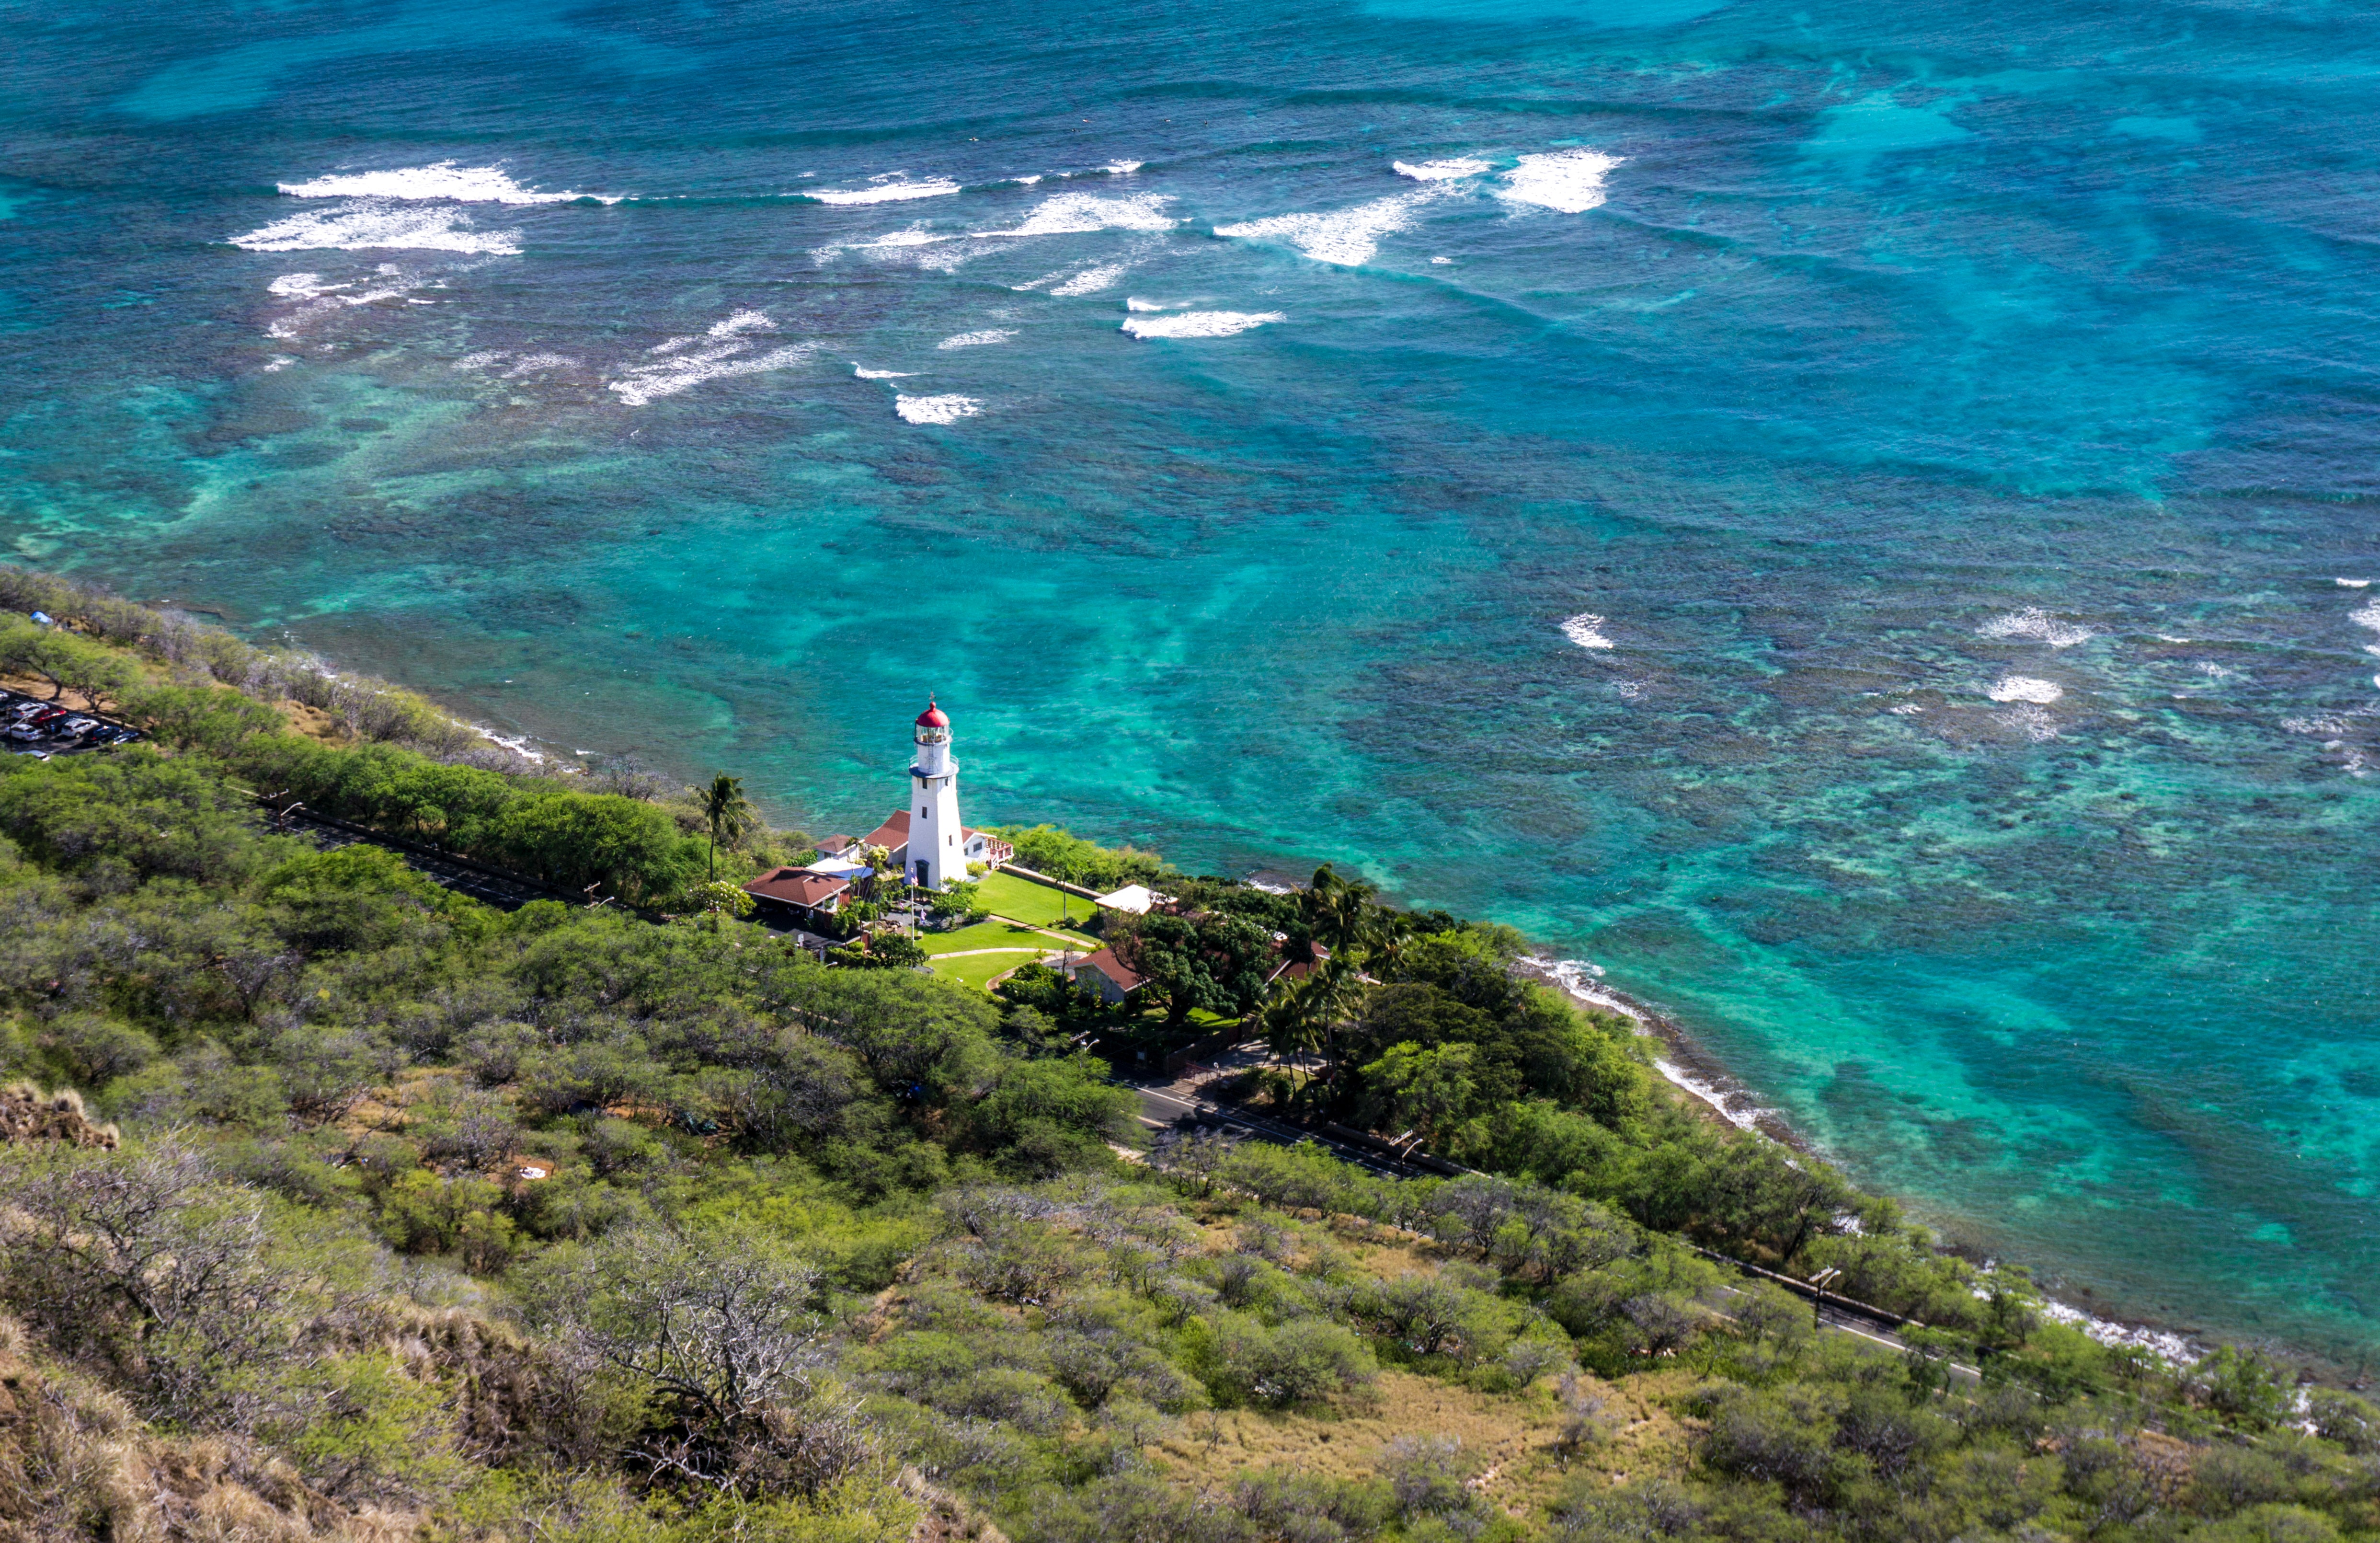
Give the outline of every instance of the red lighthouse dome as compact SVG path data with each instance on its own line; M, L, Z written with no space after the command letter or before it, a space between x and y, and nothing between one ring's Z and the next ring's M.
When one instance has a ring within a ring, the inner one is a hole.
M929 698L929 704L927 710L917 718L916 724L922 728L939 728L945 729L950 726L950 719L934 703L933 699Z

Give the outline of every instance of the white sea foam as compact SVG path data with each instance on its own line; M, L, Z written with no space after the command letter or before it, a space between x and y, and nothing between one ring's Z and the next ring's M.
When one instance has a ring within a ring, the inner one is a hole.
M1642 700L1649 687L1650 682L1639 679L1624 678L1613 682L1611 690L1623 700L1633 702Z
M954 234L933 233L917 226L892 233L867 242L848 244L855 249L900 249L936 244L960 238Z
M263 372L277 372L299 361L294 356L275 355L262 368Z
M1146 163L1135 160L1119 160L1106 164L1102 169L1111 175L1120 176L1128 176L1139 170Z
M2380 631L2380 600L2367 603L2350 614L2349 619L2355 624L2365 628Z
M2039 607L2027 607L1988 621L1977 629L1979 636L1998 639L2039 641L2060 650L2083 642L2095 635L2089 629L2058 620Z
M1606 202L1605 177L1625 159L1586 149L1572 149L1551 152L1522 155L1513 168L1503 175L1493 194L1501 200L1575 213L1591 210Z
M2007 724L2025 738L2035 743L2045 743L2059 737L2056 722L2043 706L2025 701L2000 715Z
M1138 298L1127 298L1125 304L1128 311L1136 312L1148 312L1160 311L1171 308L1165 303L1145 300Z
M2334 581L2339 587L2360 589L2369 587L2374 580L2367 578L2357 578L2337 577Z
M1281 312L1188 311L1157 316L1128 316L1119 329L1138 338L1206 338L1228 336L1270 323L1284 322L1288 318Z
M817 344L802 343L753 354L754 334L773 331L776 324L761 310L738 311L712 325L702 339L689 335L670 338L649 351L649 358L627 366L621 379L605 383L625 406L637 407L683 392L707 381L761 373L797 364L819 351Z
M1228 237L1284 241L1309 259L1342 266L1366 263L1376 253L1380 237L1406 228L1415 207L1437 195L1432 191L1396 195L1334 212L1292 213L1214 227L1216 235Z
M1591 613L1581 613L1566 619L1560 626L1565 637L1578 647L1590 650L1611 650L1614 646L1612 640L1600 630L1606 624L1606 617Z
M1036 206L1020 225L1010 229L971 232L976 237L986 238L1089 233L1106 229L1160 232L1172 229L1178 222L1163 212L1163 206L1172 201L1171 195L1143 194L1103 196L1087 192L1071 191L1053 195Z
M532 374L557 370L577 368L580 361L574 358L552 353L534 353L519 356L504 373L505 379L521 379Z
M621 202L621 196L583 193L577 191L540 192L522 186L497 166L462 166L451 160L421 166L322 176L303 182L277 184L282 194L303 198L358 197L407 200L435 200L528 205L592 200L608 204Z
M1893 715L1911 716L1922 714L1925 711L1920 703L1901 703L1887 710Z
M959 395L917 396L896 395L895 409L899 417L909 423L935 425L952 423L961 419L978 415L982 407L980 400Z
M2054 1321L2078 1329L2100 1343L2143 1349L2176 1367L2186 1367L2193 1365L2203 1357L2189 1339L2174 1331L2126 1325L2100 1318L2056 1301L2044 1300L2041 1312Z
M862 205L951 195L962 191L961 185L946 177L936 177L916 182L897 180L905 174L894 173L875 180L870 187L855 189L802 190L796 195L832 205Z
M321 275L313 273L298 273L277 276L268 286L268 292L278 297L296 298L310 298L349 287L347 284L324 284Z
M2046 705L2059 700L2063 695L2063 689L2055 683L2036 678L2009 674L1985 690L1986 697L1997 702L2024 702Z
M1095 293L1112 286L1129 271L1130 264L1124 261L1089 267L1050 288L1051 296L1069 298Z
M1456 179L1478 175L1492 169L1488 162L1466 157L1459 157L1408 164L1402 161L1392 162L1392 170L1398 175L1419 181L1430 182Z
M1016 329L991 328L967 332L947 337L936 345L939 350L949 350L1002 344L1013 339L1016 334Z
M854 371L856 378L864 380L877 380L905 378L908 378L918 372L897 371L880 370L871 370L855 363Z
M247 250L264 252L328 249L362 250L381 249L429 249L483 255L516 255L520 250L517 231L486 231L474 228L468 215L459 209L374 201L355 201L323 211L306 210L226 241Z
M1444 256L1435 256L1430 259L1431 263L1435 265L1450 265L1455 261L1454 258Z
M507 355L502 351L477 351L454 360L449 368L457 371L482 370L503 360Z

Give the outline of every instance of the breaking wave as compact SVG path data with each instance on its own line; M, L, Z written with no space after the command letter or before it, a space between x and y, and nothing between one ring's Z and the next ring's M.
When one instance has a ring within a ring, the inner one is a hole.
M1585 148L1521 156L1516 166L1503 175L1493 194L1501 200L1575 213L1594 209L1606 201L1605 177L1624 160Z
M1193 311L1161 315L1129 315L1119 329L1138 338L1197 338L1227 336L1287 319L1282 312Z
M417 206L400 202L363 200L327 210L302 211L243 235L227 237L228 244L251 251L267 252L329 249L359 250L396 249L448 251L477 255L518 255L518 232L476 229L467 213L455 208Z
M1600 629L1607 624L1604 616L1590 613L1581 613L1566 619L1560 625L1563 635L1577 647L1591 650L1611 650L1616 645Z
M801 190L795 195L830 205L862 205L951 195L962 191L961 185L946 177L937 177L917 182L892 180L905 175L894 173L867 188L855 189Z
M1380 237L1407 228L1414 209L1435 194L1425 192L1394 195L1338 212L1293 213L1215 226L1215 234L1225 237L1283 241L1311 260L1344 266L1364 264L1376 254Z
M902 419L914 424L949 424L961 419L978 415L982 407L981 400L958 395L915 396L896 395L895 411Z
M623 196L568 191L542 192L524 187L497 166L463 166L451 160L420 166L327 175L300 182L276 184L281 194L302 198L370 198L403 200L438 200L528 205L591 200L612 205L622 201Z
M1977 629L1979 636L1998 639L2041 641L2055 649L2063 649L2082 643L2095 635L2090 630L2076 625L2061 622L2039 607L2026 607L1987 622Z

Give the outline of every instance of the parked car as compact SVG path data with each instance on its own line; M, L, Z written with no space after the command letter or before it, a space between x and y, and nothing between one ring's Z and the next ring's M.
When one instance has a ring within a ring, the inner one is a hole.
M61 727L62 732L78 735L86 735L101 726L97 721L88 717L77 716L67 719Z
M18 723L6 731L10 737L25 741L34 741L42 737L42 731L30 723Z
M8 710L11 715L20 719L44 710L48 704L30 699L13 703Z

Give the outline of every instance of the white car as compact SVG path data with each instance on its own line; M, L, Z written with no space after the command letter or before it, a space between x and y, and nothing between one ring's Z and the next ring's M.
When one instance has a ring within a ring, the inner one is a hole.
M78 716L66 720L58 728L59 732L79 736L88 733L99 726L97 721L90 718Z
M19 723L6 731L10 736L22 740L30 741L43 737L42 731L28 723Z
M13 705L9 710L12 715L20 719L43 710L47 704L37 700L29 699Z

